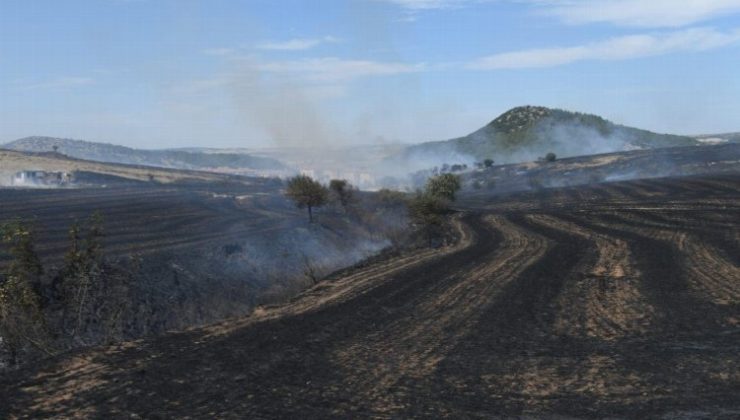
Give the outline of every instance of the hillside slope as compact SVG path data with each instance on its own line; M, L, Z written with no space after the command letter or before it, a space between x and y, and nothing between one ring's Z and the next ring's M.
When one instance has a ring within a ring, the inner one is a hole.
M186 181L250 183L256 179L246 177L201 171L177 169L103 162L72 158L59 153L49 152L38 153L0 149L0 187L9 184L11 176L18 171L31 170L56 171L95 174L104 178L114 177L118 179L139 182L169 183Z
M252 316L208 327L66 355L0 378L0 417L189 418L476 418L507 417L570 418L735 418L739 415L740 357L740 293L737 238L740 233L740 177L726 176L664 179L553 190L538 195L520 194L470 210L458 223L462 239L456 246L412 254L368 266L317 285L286 305L260 308Z
M727 173L740 173L740 144L729 143L697 147L691 146L627 151L559 159L553 162L544 161L502 165L479 169L463 174L463 183L473 194L489 201L492 194L497 195L510 192L618 181L675 176L700 175Z
M689 137L655 133L635 128L615 124L598 116L542 107L524 106L509 110L482 128L466 136L446 141L423 143L406 149L406 156L469 156L478 161L489 157L501 163L511 163L535 160L549 152L555 152L559 157L578 156L627 150L696 145L701 144L697 140Z
M28 137L2 145L6 149L33 152L51 152L56 146L59 153L76 158L95 161L152 166L183 169L211 169L218 168L268 170L283 170L285 165L274 159L234 153L210 153L190 152L178 150L141 150L110 144L49 137Z

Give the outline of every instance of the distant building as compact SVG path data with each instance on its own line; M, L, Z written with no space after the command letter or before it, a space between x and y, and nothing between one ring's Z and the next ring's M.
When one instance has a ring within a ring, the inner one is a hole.
M72 183L73 179L71 174L67 172L56 172L40 171L26 170L18 172L11 177L11 185L18 186L64 186Z

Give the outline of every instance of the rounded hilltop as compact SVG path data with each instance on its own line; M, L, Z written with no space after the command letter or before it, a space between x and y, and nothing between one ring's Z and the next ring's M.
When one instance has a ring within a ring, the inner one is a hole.
M487 125L489 127L502 132L512 132L524 129L533 125L543 118L552 115L552 110L546 107L526 105L515 107L504 113Z

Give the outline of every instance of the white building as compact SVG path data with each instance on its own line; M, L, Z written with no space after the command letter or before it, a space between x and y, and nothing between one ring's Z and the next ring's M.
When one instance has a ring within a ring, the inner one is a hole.
M15 173L11 178L11 185L18 186L61 186L66 185L72 182L72 177L70 173L66 172L53 172L41 171L26 170Z

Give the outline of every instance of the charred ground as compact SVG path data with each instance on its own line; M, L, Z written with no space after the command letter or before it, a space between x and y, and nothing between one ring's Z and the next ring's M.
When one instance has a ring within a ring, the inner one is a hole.
M81 161L53 154L42 155L0 151L0 162L3 168L28 165L47 170L75 170L77 185L64 188L0 188L0 225L18 219L35 231L34 245L45 271L33 284L39 295L47 326L51 326L49 352L24 351L18 363L28 363L51 352L56 353L70 347L126 340L212 323L230 317L247 315L257 304L284 300L311 285L312 279L354 264L390 246L405 217L399 210L376 209L377 203L359 192L350 209L332 202L317 212L315 223L309 223L305 212L296 208L282 193L283 184L279 179L257 178ZM88 300L94 307L84 314L84 337L72 343L57 337L59 329L55 325L65 307L60 289L65 280L68 256L71 248L70 229L77 222L84 226L95 213L101 216L103 257L97 289L102 297ZM0 248L0 272L4 275L13 257L4 243ZM0 346L0 371L12 364L4 346ZM105 308L111 316L100 315Z
M484 417L493 415L644 416L733 418L739 415L740 360L736 351L740 343L740 175L736 174L644 180L512 194L494 200L479 195L462 198L458 245L436 250L419 251L374 264L319 284L286 305L259 308L251 317L166 336L71 354L7 376L0 381L1 416L71 416L218 417L251 418L352 416L403 417Z

